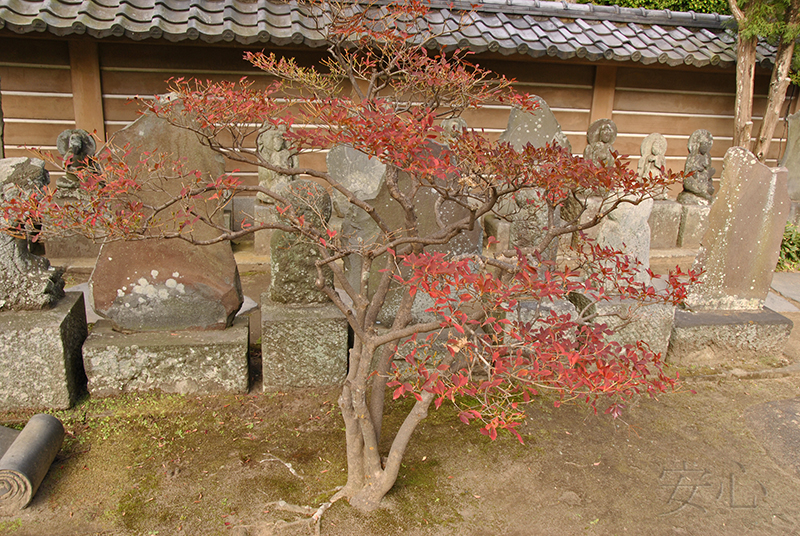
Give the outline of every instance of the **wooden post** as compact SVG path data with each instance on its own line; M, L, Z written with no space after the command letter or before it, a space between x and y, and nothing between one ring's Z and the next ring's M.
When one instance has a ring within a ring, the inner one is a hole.
M5 158L4 147L4 124L2 106L2 97L0 94L0 158ZM2 82L0 80L0 87L2 86Z
M95 132L101 140L105 140L104 117L99 62L98 46L95 41L87 40L74 40L69 42L73 103L76 127L90 132Z
M590 125L599 119L612 119L616 83L617 67L612 65L597 65L596 70L594 84L590 117Z

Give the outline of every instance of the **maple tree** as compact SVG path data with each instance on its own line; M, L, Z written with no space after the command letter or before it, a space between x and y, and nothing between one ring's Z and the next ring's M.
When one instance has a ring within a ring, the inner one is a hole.
M374 240L358 242L327 226L311 223L279 192L241 182L234 172L210 181L162 155L145 155L136 170L126 165L120 151L110 147L80 174L85 200L61 205L52 202L52 193L4 204L6 219L24 225L43 218L51 231L78 229L109 240L153 235L204 244L234 239L262 229L284 230L318 247L317 285L343 313L356 336L339 402L346 429L348 480L330 501L345 498L362 511L374 509L395 482L403 455L414 431L431 408L446 402L457 404L463 422L478 421L481 432L494 439L501 429L514 434L525 416L524 404L547 392L557 404L577 399L617 416L626 397L663 392L677 381L662 370L662 359L644 343L620 344L593 305L620 297L637 306L680 302L686 293L686 274L671 273L660 291L641 281L639 264L628 256L584 238L554 259L542 254L562 237L593 227L622 203L636 204L659 193L674 175L640 177L618 158L610 165L596 165L556 145L518 149L469 128L451 135L439 123L485 105L502 103L533 112L537 100L512 92L511 81L470 63L462 51L435 52L429 45L451 29L426 23L427 5L412 0L391 5L303 4L329 43L329 56L321 69L299 66L294 60L263 53L247 53L246 59L276 79L268 88L258 89L245 78L237 83L172 79L170 98L147 102L149 111L197 134L202 142L232 161L251 164L291 177L311 178L367 214L378 230ZM347 145L387 165L384 183L403 221L392 223L386 207L368 204L325 170L305 167L283 168L266 160L255 148L255 138L268 127L286 127L285 138L298 152ZM447 252L447 243L473 229L487 216L508 220L516 217L516 196L523 196L546 212L547 223L536 245L495 251L483 250L457 256ZM271 223L244 222L241 230L227 229L212 217L234 197L258 191L273 199L280 217ZM171 177L185 184L179 194L157 206L148 204L136 194L144 187L141 177ZM464 217L447 219L436 213L434 229L423 229L419 193L427 192L459 208ZM391 438L383 428L384 404L405 396L414 396L414 405ZM565 222L558 217L566 200L586 205L585 191L600 198L596 215ZM376 322L390 293L402 290L391 325L378 328ZM199 241L191 231L199 220L218 231L215 237ZM358 256L360 273L350 278L340 260ZM415 313L415 301L426 294L431 304L423 318ZM536 304L528 316L520 315L520 303ZM570 300L581 305L570 312L558 312ZM322 272L333 271L333 287ZM466 12L460 24L468 26L471 14Z
M800 0L728 0L730 9L738 25L736 56L737 54L736 97L733 145L754 151L759 160L765 161L792 76L791 71L796 71L795 42L800 32ZM766 108L760 129L753 144L753 125L752 116L754 79L756 59L756 46L760 37L777 43L776 55L771 76Z

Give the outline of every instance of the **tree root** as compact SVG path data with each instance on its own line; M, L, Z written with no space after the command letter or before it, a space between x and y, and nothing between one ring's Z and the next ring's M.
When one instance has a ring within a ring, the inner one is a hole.
M340 497L336 494L328 501L323 503L317 507L290 504L283 500L267 503L266 507L287 512L298 514L306 517L287 522L279 521L274 524L274 528L284 528L292 526L307 525L311 530L312 526L315 536L320 536L321 532L321 519L324 514ZM336 488L337 491L342 488Z

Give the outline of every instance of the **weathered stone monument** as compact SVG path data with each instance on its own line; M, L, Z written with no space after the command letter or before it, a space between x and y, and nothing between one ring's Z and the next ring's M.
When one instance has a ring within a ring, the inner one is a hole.
M790 209L786 168L770 168L758 162L753 153L734 146L725 155L720 190L710 210L707 229L694 268L703 270L699 284L691 288L686 300L688 310L677 312L669 351L672 359L695 364L731 363L735 358L762 357L780 354L792 328L792 322L764 307L778 256L784 228Z
M284 137L286 127L275 127L269 123L265 123L257 139L257 147L260 157L267 163L279 167L289 169L297 167L299 162L297 153L290 145ZM256 194L257 201L254 208L254 216L257 224L274 223L277 218L274 199L262 192ZM258 167L259 185L275 192L279 191L292 180L291 176L278 173L274 171L263 167ZM272 230L263 230L256 232L253 243L257 254L266 254L270 252Z
M317 286L316 281L322 277L329 288L333 288L333 274L329 268L323 268L321 276L316 264L320 257L318 245L299 234L276 230L272 236L271 269L272 280L269 292L263 293L261 301L263 384L265 388L326 386L343 383L347 370L348 344L348 324L345 316ZM279 192L291 203L296 215L302 215L309 226L322 230L332 215L331 199L323 187L312 181L298 180L287 184Z
M678 195L677 200L682 206L681 224L678 237L678 246L683 247L695 248L699 246L708 224L707 219L714 192L712 181L713 176L716 170L711 165L711 149L713 145L713 137L709 131L702 129L698 129L690 137L687 145L689 153L686 162L684 171L685 175L682 192Z
M518 108L512 108L509 117L507 128L500 136L500 140L507 142L518 151L522 149L529 143L535 147L543 147L547 144L557 144L571 150L571 146L552 111L544 100L536 96L531 97L538 107L532 112L525 111Z
M97 164L92 160L97 148L95 139L86 131L82 129L68 129L61 132L56 141L56 146L63 159L65 174L56 180L57 189L55 199L60 204L68 204L87 200L87 194L82 190L78 174L85 170L97 170ZM48 257L52 259L83 258L96 258L101 245L77 233L70 232L60 236L50 235L45 240L45 250Z
M781 162L782 166L787 168L788 174L788 190L791 201L791 208L789 221L796 226L800 225L800 112L788 116L788 138L784 156Z
M34 255L30 251L27 236L1 234L0 239L0 407L7 409L41 407L63 409L70 407L83 387L84 377L81 347L87 335L87 329L83 297L80 293L64 293L61 272L51 267L47 259ZM42 160L26 158L0 159L0 181L5 201L28 196L49 183L49 176ZM3 227L7 232L16 226L16 222L2 221Z
M386 183L388 169L379 161L349 147L345 148L334 148L329 154L327 160L329 173L338 181L350 189L362 200L379 209L382 217L389 227L401 231L406 223L403 208L392 196ZM420 235L425 236L439 231L439 223L446 225L469 217L469 211L454 201L443 200L433 188L423 187L418 189L413 199ZM361 209L348 203L341 234L349 240L352 247L368 247L379 238L380 230L369 215ZM464 231L444 245L427 247L425 251L433 251L459 255L481 252L483 227L475 224L473 229ZM393 320L401 299L401 292L392 289L387 297L378 320L384 324ZM347 276L356 289L360 287L361 256L351 255L344 261ZM418 293L412 313L416 319L433 319L433 314L424 312L432 305L432 300L423 293ZM397 177L397 188L406 195L411 191L414 179L407 172L399 171ZM384 257L373 260L369 292L371 296L378 283ZM435 156L442 157L447 147L430 141L430 149Z
M614 150L613 143L615 142L618 132L616 125L611 119L600 119L591 124L587 132L587 145L584 151L584 158L592 161L598 164L607 165L613 163L613 157L612 153Z
M498 240L497 249L502 251L511 247L535 247L545 234L548 220L547 208L540 197L540 192L529 190L519 192L514 199L516 206L505 205L497 208L500 215L511 219L510 223L493 215L484 218L487 235L495 236ZM571 145L552 111L544 100L538 97L533 97L538 107L531 112L513 108L510 113L507 128L500 136L500 140L508 142L515 150L520 151L529 144L534 147L541 148L548 144L556 144L571 150ZM548 249L542 253L545 258L555 260L558 249L558 242L554 240Z
M650 248L655 249L661 249L676 248L682 213L682 205L673 200L669 200L666 189L655 196L654 203L648 221L650 229ZM645 138L640 147L641 156L638 165L638 174L642 179L650 176L661 177L666 164L667 141L665 137L659 133L652 133Z
M92 163L88 160L95 154L97 148L94 138L86 131L82 129L69 129L61 132L56 141L57 149L64 159L66 173L56 181L58 195L62 198L81 198L85 195L80 189L80 181L76 173L87 168Z
M102 394L159 389L170 392L248 391L248 368L247 357L249 337L248 319L235 316L243 301L238 271L230 244L222 243L209 246L196 246L179 239L148 238L144 240L104 243L89 282L90 297L95 311L106 319L97 323L83 349L90 393ZM224 162L218 154L200 144L193 133L168 124L165 120L148 113L115 135L115 143L130 146L135 160L141 152L164 152L183 159L185 170L198 170L210 181L224 173ZM147 203L154 203L180 191L181 181L156 180L152 185L146 179L140 195ZM208 238L214 231L198 222L191 231L196 239ZM169 230L174 223L166 221L162 224Z

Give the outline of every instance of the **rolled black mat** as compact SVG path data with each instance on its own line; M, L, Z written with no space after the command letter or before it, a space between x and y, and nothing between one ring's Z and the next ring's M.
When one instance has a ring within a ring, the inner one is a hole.
M11 515L29 504L44 478L62 445L65 433L61 421L51 415L37 414L32 417L21 432L0 426L0 515Z

